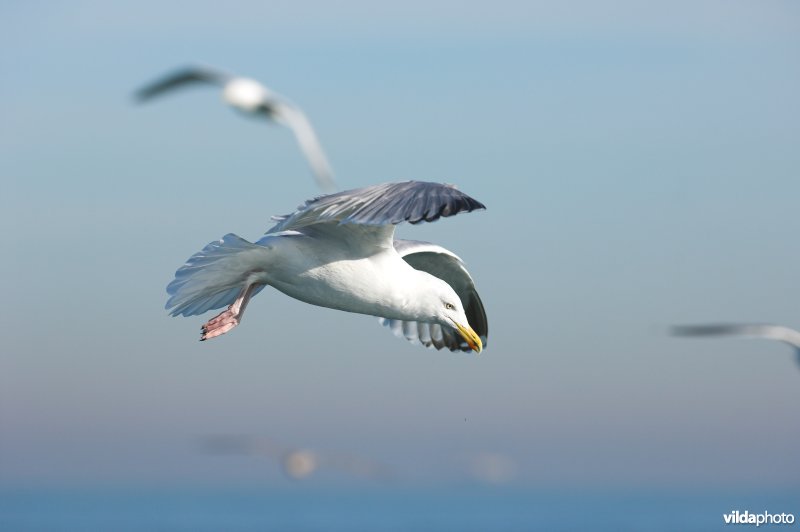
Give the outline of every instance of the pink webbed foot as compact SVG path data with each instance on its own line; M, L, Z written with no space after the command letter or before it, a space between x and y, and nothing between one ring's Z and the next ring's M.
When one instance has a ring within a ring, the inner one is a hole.
M227 309L204 324L201 328L202 331L200 340L204 341L219 336L228 332L239 324L243 315L245 309L255 289L258 285L254 284L250 284L243 289L237 298Z
M202 331L200 340L203 341L219 336L226 333L235 327L240 323L240 316L238 309L234 310L234 305L230 305L227 309L204 324L201 328Z

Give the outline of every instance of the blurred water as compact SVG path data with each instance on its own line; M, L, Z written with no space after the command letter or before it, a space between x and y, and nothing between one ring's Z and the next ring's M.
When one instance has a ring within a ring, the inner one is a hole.
M776 493L630 492L558 492L505 487L492 489L455 487L418 489L307 488L298 486L290 489L262 488L234 489L165 488L57 490L53 489L4 490L0 492L0 531L115 531L152 530L164 531L347 530L461 530L547 530L552 531L589 530L686 531L725 528L722 515L733 510L778 513L783 512L800 513L800 491Z

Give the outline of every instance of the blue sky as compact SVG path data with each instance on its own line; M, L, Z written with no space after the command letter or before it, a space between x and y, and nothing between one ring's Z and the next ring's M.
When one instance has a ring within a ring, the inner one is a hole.
M800 257L795 241L798 182L800 12L791 2L515 3L412 2L390 8L366 2L219 3L95 2L9 3L0 8L0 66L4 73L0 130L1 220L6 228L6 260L0 262L5 337L0 355L0 478L7 484L111 482L281 482L275 470L249 457L222 459L197 452L195 438L212 433L259 434L293 445L357 452L404 469L413 480L444 481L461 478L455 455L490 451L505 454L518 465L517 483L567 486L797 486L799 374L786 347L761 342L676 340L665 335L669 324L699 321L772 321L800 327L794 288ZM490 315L490 345L481 357L429 351L394 338L371 318L307 306L267 289L254 300L241 327L213 342L196 342L201 318L168 318L164 288L183 260L229 231L254 240L270 225L269 215L285 213L318 192L288 131L232 113L214 90L198 88L142 106L132 104L132 90L171 69L194 61L255 77L303 106L315 125L343 188L408 178L452 182L487 205L488 210L398 231L403 236L442 243L466 260Z

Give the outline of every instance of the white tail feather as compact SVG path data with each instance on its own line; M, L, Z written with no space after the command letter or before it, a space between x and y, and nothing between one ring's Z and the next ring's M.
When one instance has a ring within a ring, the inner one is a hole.
M211 243L190 258L185 265L176 271L175 278L167 287L167 292L170 296L165 308L169 310L172 316L188 316L201 314L209 310L220 308L233 303L243 288L249 284L258 283L264 272L265 256L269 251L267 247L251 243L234 234L227 234L221 239ZM254 289L253 296L264 287L264 283Z

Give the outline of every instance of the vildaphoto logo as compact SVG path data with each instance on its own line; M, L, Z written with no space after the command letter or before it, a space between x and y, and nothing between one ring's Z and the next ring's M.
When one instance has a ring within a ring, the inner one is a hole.
M748 524L757 526L768 524L792 524L796 521L793 514L789 513L771 514L766 511L758 514L747 511L742 512L735 510L727 514L723 514L724 524Z

